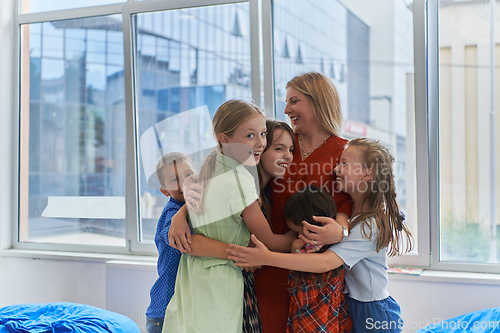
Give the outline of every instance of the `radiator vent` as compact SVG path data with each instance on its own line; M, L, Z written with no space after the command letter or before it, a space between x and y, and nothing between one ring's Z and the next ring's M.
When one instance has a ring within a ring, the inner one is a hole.
M137 323L144 333L146 324L145 313L150 301L149 293L151 288L158 276L156 269L156 261L146 262L141 262L115 260L106 262L106 309L112 311L122 314L130 318Z

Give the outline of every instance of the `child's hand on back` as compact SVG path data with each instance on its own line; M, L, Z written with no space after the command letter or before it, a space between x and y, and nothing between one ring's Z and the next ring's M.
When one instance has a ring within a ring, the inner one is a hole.
M192 243L191 232L185 216L181 214L181 210L172 217L171 224L168 235L169 246L178 250L182 253L187 253L191 252L190 244Z
M322 223L322 226L318 226L310 224L303 220L303 235L298 236L307 244L318 245L320 248L324 245L337 243L342 241L343 237L342 233L342 229L339 224L335 219L328 217L321 217L313 216L313 219L317 222Z
M267 264L268 255L271 253L264 244L257 239L255 235L252 234L251 239L255 246L254 248L247 247L230 244L230 249L225 250L229 254L228 259L234 261L236 266L242 268L252 267L257 266L262 266Z
M294 241L293 242L291 246L291 253L300 252L300 250L304 248L306 244L304 242L302 239L299 238Z
M197 183L198 179L198 175L192 175L185 180L183 184L183 190L185 201L188 207L191 211L198 212L198 203L200 202L202 187L203 186Z

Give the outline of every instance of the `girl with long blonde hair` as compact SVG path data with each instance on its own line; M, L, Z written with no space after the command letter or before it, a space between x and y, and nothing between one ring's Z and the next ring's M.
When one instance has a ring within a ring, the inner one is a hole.
M274 235L260 208L254 175L248 170L255 168L267 143L266 136L267 131L265 118L258 107L248 102L237 100L230 100L220 106L213 118L213 131L219 146L206 159L200 171L199 180L202 185L202 194L198 214L190 212L190 226L194 235L204 236L219 241L220 244L233 243L243 246L249 245L250 233L258 234L266 245L276 251L289 251L294 238L290 235ZM164 332L242 332L244 283L241 269L235 266L232 260L216 258L218 256L215 252L213 257L196 256L183 253L179 264L174 295L165 313Z
M229 258L235 261L238 268L257 265L266 265L306 272L321 273L329 271L343 265L346 269L345 274L346 299L355 332L372 332L374 328L379 332L400 332L403 324L398 303L390 296L387 290L386 255L392 256L412 251L412 236L405 223L397 202L393 168L394 159L388 150L377 141L364 138L350 140L335 170L338 190L348 193L353 200L352 216L349 222L349 236L339 243L333 245L323 253L295 253L287 254L271 252L252 234L252 241L256 244L256 248L245 248L232 245Z

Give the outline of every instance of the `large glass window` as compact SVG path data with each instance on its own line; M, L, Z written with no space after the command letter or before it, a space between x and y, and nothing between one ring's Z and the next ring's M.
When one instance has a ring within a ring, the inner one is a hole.
M273 18L276 119L287 119L283 112L285 105L286 83L296 75L310 71L318 71L329 77L336 87L340 97L343 117L342 135L348 139L356 137L369 137L379 140L388 147L396 159L395 166L398 200L415 239L418 244L417 219L415 133L415 122L413 100L413 75L414 71L413 52L413 11L410 3L400 0L372 2L326 0L316 1L288 0L273 0Z
M500 22L498 18L491 17L491 2L467 1L439 1L438 15L439 27L439 176L439 261L444 262L487 263L498 263L500 254L498 236L500 197L496 191L500 186L500 143L499 139L500 119L498 112L500 108L500 73L498 69L500 62L500 34L491 35L491 28L497 29ZM497 14L500 7L495 3Z
M15 243L41 248L80 249L82 245L107 246L116 252L135 251L136 242L152 243L158 217L167 200L159 190L154 173L157 160L168 151L184 151L200 165L204 155L213 146L210 119L219 105L232 97L274 103L276 119L287 119L283 112L287 82L296 75L309 71L319 71L331 78L340 95L343 116L342 135L348 139L365 136L377 139L387 146L396 158L397 189L399 202L419 247L430 247L422 229L418 240L417 215L416 136L426 135L415 131L414 83L421 73L414 70L414 38L423 35L424 26L413 32L414 9L424 6L422 1L396 0L381 2L326 0L267 0L211 5L207 1L189 2L195 7L178 9L175 3L156 1L97 0L73 1L19 0L20 79L19 196L18 232ZM499 120L490 115L498 108L500 83L493 61L500 64L498 36L491 37L490 1L438 1L439 32L429 25L426 33L439 35L439 99L438 168L439 197L430 204L438 202L438 260L442 262L498 263L499 250L497 237L500 198L494 191L500 184L498 156L500 147ZM267 27L270 21L258 22L258 8L265 8L262 17L272 13L272 28ZM258 46L257 25L261 26L262 55ZM137 219L127 209L136 204ZM152 245L139 245L139 250L150 251ZM271 60L275 71L265 71ZM261 57L261 69L252 57ZM91 12L98 16L77 18ZM428 224L427 217L421 217L419 223ZM419 191L420 205L426 197ZM265 90L258 92L262 81Z
M252 100L252 70L258 73L260 69L251 67L250 2L210 5L205 2L198 7L170 10L171 4L156 2L142 3L120 0L97 0L62 3L40 0L19 0L20 74L19 204L15 245L24 248L122 252L133 251L147 252L153 249L150 244L138 246L137 242L152 243L158 219L168 199L160 191L155 172L156 163L163 154L172 151L180 151L188 154L198 168L215 143L212 137L211 118L223 101L234 98ZM103 15L85 18L84 13L92 13L90 6ZM258 19L257 6L254 2L254 20ZM87 7L82 13L74 10L61 10ZM111 6L122 2L124 6Z
M249 34L258 30L251 20L258 20L257 1L215 5L201 1L198 7L169 10L171 4L144 1L98 0L59 2L40 0L20 0L20 129L19 212L18 243L111 246L125 251L129 241L152 242L157 220L167 200L160 191L154 174L156 161L165 153L173 150L186 152L200 166L204 155L212 146L210 118L221 103L232 98L251 100L258 91L256 81L252 89L252 76L267 84L269 76L274 76L275 118L284 119L285 84L295 75L308 71L319 71L331 78L340 93L343 116L343 137L368 136L378 139L388 146L396 157L397 184L399 200L416 238L415 129L413 119L413 52L412 5L410 1L395 0L371 6L359 1L318 1L272 0L273 26L271 32L262 25L262 34L273 35L274 74L251 67L251 57L260 53L255 49L259 39ZM60 20L64 13L78 17L79 13L70 9L82 7L99 8L100 16ZM126 214L125 202L132 205L136 199L139 221ZM136 156L137 176L130 174L131 156ZM137 142L137 155L134 147L125 145ZM123 26L131 27L124 35ZM124 53L125 44L131 48ZM137 179L135 184L126 180Z
M234 98L252 101L251 81L249 11L249 3L240 3L136 14L134 18L136 23L137 39L135 58L136 67L136 91L138 122L137 134L140 139L141 164L139 182L141 209L140 240L153 240L156 228L156 224L167 199L160 191L155 172L156 161L166 152L179 151L189 154L198 170L207 150L216 146L213 140L210 117L224 101Z
M21 97L19 242L125 246L125 128L123 38L120 15L29 24L21 25Z

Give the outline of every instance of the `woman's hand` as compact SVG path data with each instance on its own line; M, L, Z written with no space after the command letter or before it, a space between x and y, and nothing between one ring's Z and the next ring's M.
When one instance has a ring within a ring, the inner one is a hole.
M187 253L191 252L190 244L192 244L191 232L188 224L186 219L187 215L187 210L183 206L172 218L168 236L169 245L173 248L177 249L182 253Z
M305 243L319 246L320 249L323 245L338 243L343 239L341 226L333 218L325 217L319 217L313 216L313 219L317 222L322 223L322 226L316 226L303 221L303 235L299 235L300 239L302 239Z
M198 203L200 202L201 196L202 186L196 182L198 182L198 175L193 175L187 178L186 178L183 184L183 191L187 207L192 211L197 212L198 210Z
M257 239L255 235L251 234L251 240L256 246L252 248L230 244L230 249L225 250L229 254L228 259L233 260L236 266L242 268L257 266L262 266L267 264L267 258L271 252L267 248L264 244Z

